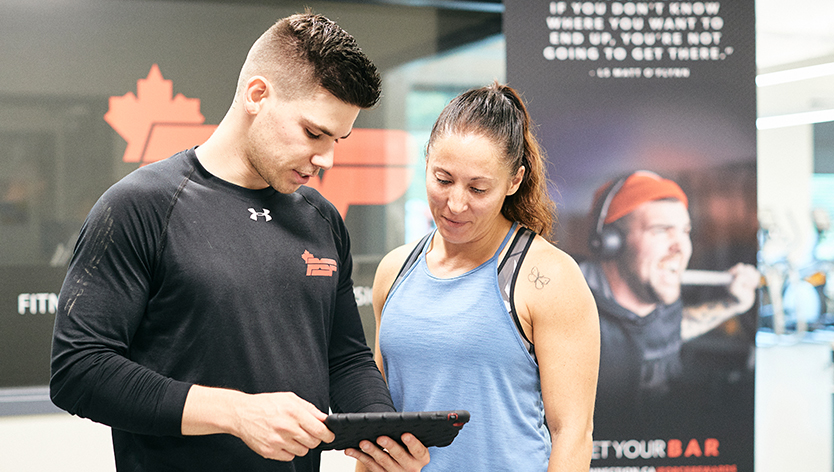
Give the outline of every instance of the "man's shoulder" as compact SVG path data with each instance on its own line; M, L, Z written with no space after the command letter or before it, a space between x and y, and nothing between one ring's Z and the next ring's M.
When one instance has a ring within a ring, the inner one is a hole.
M300 198L300 202L314 208L324 217L330 220L337 221L341 221L342 218L335 206L318 191L316 189L306 186L302 186L295 192Z
M98 216L104 216L108 221L111 217L119 219L128 215L139 216L143 218L163 216L167 208L174 200L177 192L188 173L188 160L184 152L161 161L136 169L109 187L100 197L92 209L88 217L94 219Z
M180 185L183 179L187 177L191 165L185 151L164 160L147 165L134 170L111 186L104 194L111 198L128 198L142 199L157 194L167 194L175 192Z

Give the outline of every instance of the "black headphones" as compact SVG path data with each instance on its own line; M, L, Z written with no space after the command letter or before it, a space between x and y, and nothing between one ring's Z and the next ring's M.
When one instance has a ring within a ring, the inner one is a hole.
M589 238L588 245L591 253L602 259L610 259L615 257L620 251L623 245L623 236L617 228L611 225L605 225L604 222L608 214L608 210L613 199L625 183L634 173L630 173L620 177L612 183L598 200L597 205L593 214L597 216Z

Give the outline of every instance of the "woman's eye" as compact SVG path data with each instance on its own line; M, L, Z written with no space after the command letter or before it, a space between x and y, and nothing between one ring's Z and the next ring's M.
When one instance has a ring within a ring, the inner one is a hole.
M486 192L486 190L485 189L481 189L473 187L471 187L471 189L474 193L478 194L482 194Z
M309 130L305 130L306 133L308 137L312 139L316 139L320 137L322 135L313 133Z
M451 181L442 179L440 178L436 178L437 182L442 185L447 185L451 183Z

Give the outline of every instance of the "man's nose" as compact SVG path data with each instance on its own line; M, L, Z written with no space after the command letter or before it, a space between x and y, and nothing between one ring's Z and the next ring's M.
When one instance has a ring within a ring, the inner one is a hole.
M311 159L311 163L319 168L324 170L328 170L332 168L334 163L334 145L330 144L326 149L313 155Z
M691 245L690 235L687 232L679 230L673 230L670 237L670 242L671 246L677 250L681 251L689 245Z

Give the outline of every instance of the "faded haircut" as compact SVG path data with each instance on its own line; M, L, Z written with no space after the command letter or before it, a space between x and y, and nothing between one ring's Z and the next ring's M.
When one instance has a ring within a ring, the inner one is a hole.
M238 94L242 91L249 79L255 76L263 76L273 84L279 94L290 99L310 94L318 87L322 87L341 101L362 108L371 108L378 102L381 92L381 79L375 66L361 50L353 37L332 21L320 15L308 11L281 19L266 31L252 46L240 74L238 82Z

